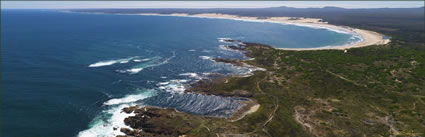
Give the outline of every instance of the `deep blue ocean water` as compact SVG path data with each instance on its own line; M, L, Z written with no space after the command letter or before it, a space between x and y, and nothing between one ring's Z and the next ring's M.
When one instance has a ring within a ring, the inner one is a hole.
M56 137L89 136L103 135L108 136L119 134L113 127L124 127L122 119L128 115L119 112L121 108L131 105L151 105L165 107L173 107L185 112L203 115L226 116L240 106L237 102L238 98L231 98L193 94L182 94L183 86L206 76L210 73L232 74L249 72L249 68L240 68L211 61L210 57L237 58L245 58L242 54L237 52L221 49L218 38L229 38L272 45L276 47L293 48L309 48L343 44L355 40L351 35L339 33L323 29L317 29L288 25L216 19L157 16L86 14L78 13L69 13L46 10L2 10L1 15L1 131L3 137Z

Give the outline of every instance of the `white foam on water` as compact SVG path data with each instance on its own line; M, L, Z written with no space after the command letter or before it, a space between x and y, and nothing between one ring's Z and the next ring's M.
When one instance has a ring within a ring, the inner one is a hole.
M117 63L121 63L122 64L127 63L131 60L136 58L140 58L137 56L133 56L135 57L132 57L121 59L112 60L102 61L97 62L89 65L88 67L98 67L109 66Z
M90 64L89 67L98 67L112 65L116 63L116 61L99 61L101 62L97 62L93 64Z
M243 66L236 66L231 64L231 65L235 72L232 72L235 74L240 77L246 77L250 76L254 74L253 72L256 71L266 71L266 69L258 67L253 66L246 64Z
M158 58L160 58L156 56L156 57L149 58L141 59L133 59L134 62L140 62L149 61L149 60Z
M133 113L129 114L125 113L121 113L121 109L126 108L124 107L129 107L130 105L125 104L116 107L110 108L112 109L102 111L103 115L110 115L110 118L106 120L102 120L101 116L94 119L96 120L90 124L90 128L86 130L79 132L78 137L111 137L119 135L125 135L124 133L120 132L120 128L131 128L123 123L125 118L130 116L134 116L134 114ZM116 130L113 129L116 128Z
M130 116L134 116L136 114L132 113L128 114L122 111L123 108L136 105L144 106L141 104L136 104L135 102L155 95L155 90L149 90L139 94L129 95L122 98L112 99L104 103L109 109L104 110L98 115L94 119L90 124L88 129L83 131L79 132L78 137L113 137L119 135L125 135L124 133L120 132L120 128L132 128L124 124L124 119Z
M190 81L186 79L177 79L175 80L170 80L170 82L175 83L184 83Z
M167 64L169 61L170 60L175 57L175 53L173 51L173 55L171 57L167 58L160 62L158 61L162 58L157 56L150 58L149 58L138 60L138 61L142 62L147 61L149 61L144 63L131 67L133 68L122 70L116 70L116 72L123 73L134 74L138 73L144 69L146 68L158 66L165 64Z
M131 60L123 60L118 62L121 64L124 64L129 62Z
M178 75L183 76L197 77L199 75L195 73L182 73Z
M123 71L120 71L124 73L135 74L143 70L145 68L133 68L131 69L127 69Z
M175 93L183 93L185 91L185 87L183 85L175 84L170 84L166 86L160 86L159 89L166 90L164 91Z
M142 61L148 61L152 59L153 58L147 58L145 59L140 60Z
M151 92L146 92L148 93L136 94L132 95L128 95L122 98L111 99L105 102L104 105L115 105L119 104L130 103L146 98L148 95L146 94L151 94Z
M214 73L206 72L201 74L206 76L210 75Z
M165 85L169 84L169 82L160 82L156 85Z
M219 40L232 40L232 38L216 38Z
M143 61L139 59L135 59L132 61L137 62L141 62Z
M176 57L175 51L174 53L173 51L173 55L170 57L166 59L162 62L158 65L160 65L168 63L169 61L175 57Z
M212 57L208 56L199 56L199 58L206 60L212 60Z
M156 84L158 87L158 89L168 92L173 93L184 93L184 92L186 89L184 85L185 84L186 84L191 81L187 79L172 79L174 80L170 80L166 82L160 82Z
M197 51L193 49L187 51L193 52Z
M195 73L191 72L193 73L182 73L178 75L181 76L186 76L190 78L198 80L203 79L203 76L198 75L200 74Z

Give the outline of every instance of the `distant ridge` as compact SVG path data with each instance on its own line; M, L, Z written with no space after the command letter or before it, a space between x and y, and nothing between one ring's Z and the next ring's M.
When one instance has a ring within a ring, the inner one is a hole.
M327 7L323 7L323 9L346 9L344 8L332 6L325 6Z

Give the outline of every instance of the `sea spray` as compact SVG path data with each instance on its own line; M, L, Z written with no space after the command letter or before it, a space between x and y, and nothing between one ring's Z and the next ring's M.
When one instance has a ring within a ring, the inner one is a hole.
M124 119L130 116L134 116L134 113L127 114L122 112L122 109L126 107L137 105L143 106L143 104L135 103L142 100L150 97L155 96L157 91L150 89L142 89L136 91L136 94L128 95L121 98L111 99L105 102L104 105L105 109L98 114L90 124L88 129L83 131L79 132L78 137L108 137L120 135L124 135L120 130L120 128L131 128L124 124Z

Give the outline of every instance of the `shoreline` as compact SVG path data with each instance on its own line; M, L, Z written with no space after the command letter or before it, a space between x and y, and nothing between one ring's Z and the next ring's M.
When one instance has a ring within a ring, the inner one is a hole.
M194 14L192 15L184 13L163 14L153 13L142 13L138 14L129 14L131 15L154 16L165 16L188 17L206 18L219 19L228 19L241 21L262 22L283 24L314 28L325 29L339 33L347 33L353 35L354 37L358 37L362 40L352 43L349 43L344 45L334 46L328 46L313 48L276 48L274 49L299 51L308 50L326 50L330 49L343 50L374 45L383 45L389 43L391 39L384 39L384 35L372 31L355 28L350 27L346 26L341 26L329 24L326 22L322 22L322 19L315 18L291 17L270 17L264 18L254 17L240 16L225 14L206 13L198 14Z
M389 39L384 39L382 35L376 32L358 29L340 26L331 25L323 22L318 21L321 19L316 19L315 22L310 22L309 23L310 19L290 20L286 17L277 17L276 16L277 20L284 18L287 20L282 20L282 22L274 21L275 18L262 19L254 17L240 17L231 15L213 14L214 16L210 16L210 14L197 14L193 15L185 14L143 14L141 15L164 16L170 16L193 17L208 18L227 19L247 21L258 21L265 22L278 23L298 25L309 24L310 26L305 25L305 27L322 28L328 29L332 31L339 31L339 33L349 33L355 36L358 35L361 37L361 41L340 46L333 46L314 48L275 48L273 49L286 50L293 50L297 51L306 50L320 50L331 49L342 50L351 48L362 47L373 45L385 44L389 42ZM261 106L260 104L252 102L248 102L247 105L240 108L232 114L231 118L225 119L230 122L234 122L242 119L246 116L257 111ZM174 117L174 111L169 111L173 114L167 117ZM166 108L162 108L159 110L165 111L169 110ZM142 118L145 117L145 114L139 116ZM297 23L288 23L283 21L293 22ZM131 130L139 130L135 128L131 128ZM177 113L182 113L175 110L173 110ZM192 115L190 114L182 114L180 115ZM306 20L309 21L302 22Z
M217 131L217 127L213 127L203 125L197 121L215 122L219 125L218 127L229 129L234 128L231 123L234 123L243 119L249 115L259 111L265 105L260 103L255 99L256 93L253 91L249 91L244 89L222 90L216 90L217 85L227 84L231 78L239 77L234 75L230 76L220 76L211 79L201 80L191 84L190 88L186 89L185 92L191 92L206 95L242 98L241 100L237 100L241 106L234 111L230 116L222 117L203 115L196 115L184 112L181 112L173 108L150 106L149 105L141 107L137 105L123 108L120 113L133 114L130 116L126 117L123 121L127 127L122 128L114 128L114 131L118 131L125 135L117 135L117 137L121 137L141 135L155 136L161 134L176 136L190 134L191 129L199 127L209 132L213 131ZM270 49L274 49L269 46L255 43L242 43L241 47L233 47L234 50L241 51L247 51L251 48L255 48L264 47ZM237 65L241 65L246 67L247 64L242 60L231 60L216 58L213 61ZM178 126L170 126L183 121L185 124ZM219 134L227 135L227 133L221 133ZM252 57L246 53L245 53L248 57ZM167 121L165 122L157 122L159 121ZM256 75L254 73L250 76Z

